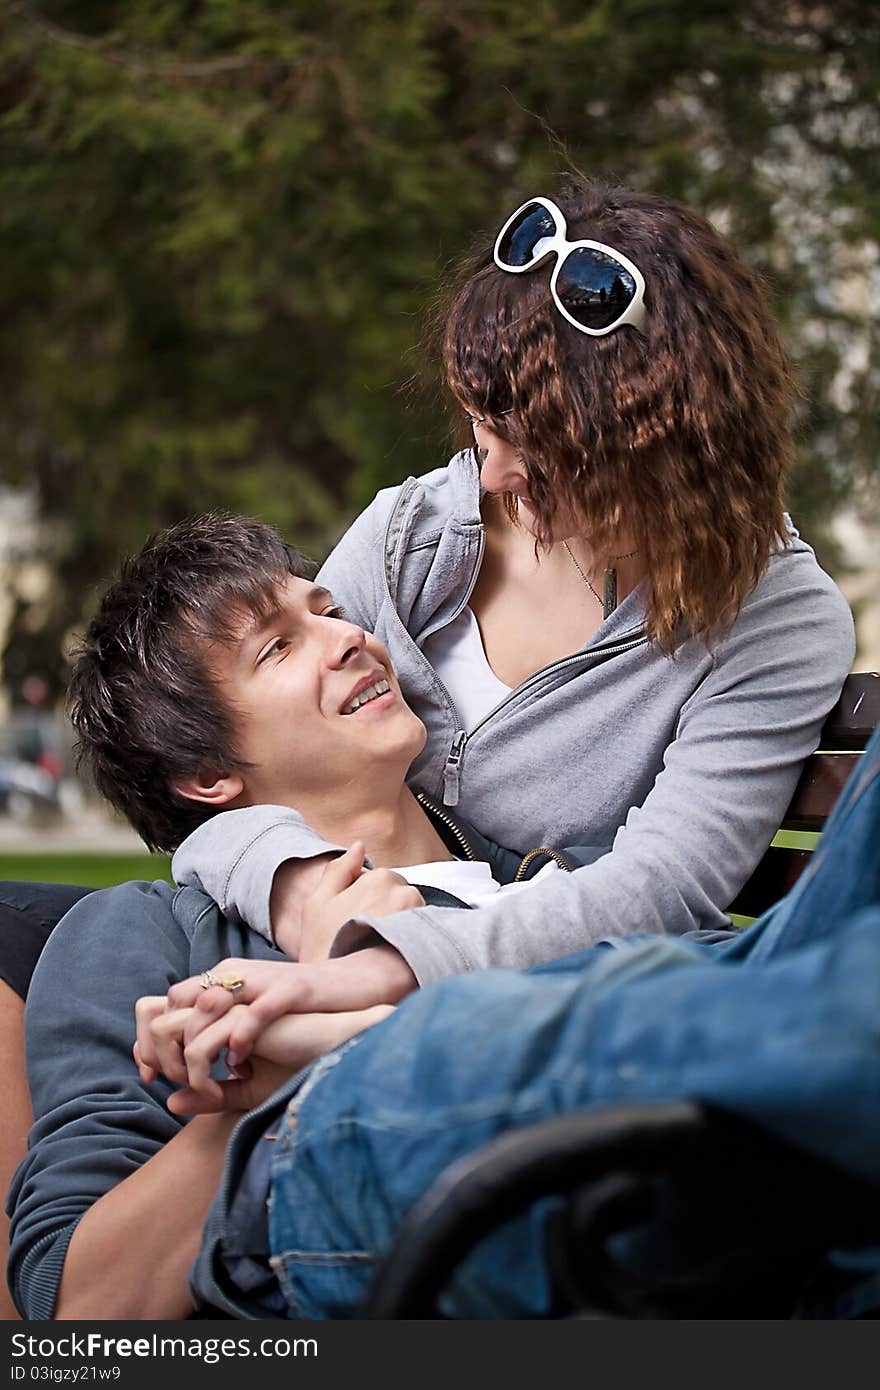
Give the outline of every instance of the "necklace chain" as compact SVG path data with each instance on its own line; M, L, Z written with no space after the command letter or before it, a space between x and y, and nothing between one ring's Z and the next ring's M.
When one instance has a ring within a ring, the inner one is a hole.
M616 606L617 582L616 571L612 568L606 570L606 595L603 599L598 592L574 555L566 540L562 540L562 544L570 560L596 600L603 607L603 614L607 618ZM616 561L631 558L640 553L638 549L611 558ZM612 579L609 592L609 577Z
M566 540L562 540L562 544L569 558L584 582L599 604L604 608L604 599L600 596L587 575L582 568L571 550Z

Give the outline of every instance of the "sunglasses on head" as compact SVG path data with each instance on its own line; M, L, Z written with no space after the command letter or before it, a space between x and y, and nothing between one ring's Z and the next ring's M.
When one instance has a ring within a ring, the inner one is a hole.
M560 209L549 199L536 196L518 208L505 223L497 238L493 252L495 264L502 270L511 273L532 272L552 254L556 256L556 264L550 280L550 292L559 313L578 330L593 336L602 336L627 324L641 330L645 319L644 293L645 281L640 271L624 254L605 244L590 240L568 241L566 222Z

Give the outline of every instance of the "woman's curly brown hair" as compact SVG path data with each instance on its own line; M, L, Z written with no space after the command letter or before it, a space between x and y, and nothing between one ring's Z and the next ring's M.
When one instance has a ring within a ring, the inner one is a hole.
M585 536L601 563L613 555L620 531L633 536L647 567L647 631L668 652L688 635L706 638L730 625L784 535L783 490L793 455L791 419L796 389L789 361L781 345L766 285L701 215L659 195L571 178L554 197L565 217L570 239L592 238L618 248L639 267L646 281L644 333L626 327L599 338L580 333L557 312L549 293L552 259L532 273L508 274L495 267L489 243L460 268L450 292L442 336L442 356L452 396L521 450L538 516L538 544L550 544L554 513L581 517Z

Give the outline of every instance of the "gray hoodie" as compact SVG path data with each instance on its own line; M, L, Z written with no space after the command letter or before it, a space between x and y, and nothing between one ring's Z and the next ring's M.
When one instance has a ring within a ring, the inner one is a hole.
M347 923L336 936L332 954L345 954L379 935L401 951L420 983L488 965L522 967L569 953L607 937L722 929L729 924L725 911L752 872L782 819L804 760L814 748L854 657L853 623L846 600L793 528L729 630L712 643L687 639L670 658L646 640L643 586L629 594L580 651L528 677L466 736L451 698L420 649L427 638L459 614L473 589L483 552L478 465L472 451L465 451L446 467L382 492L348 530L318 575L350 617L386 643L407 701L428 727L426 747L413 764L408 779L499 843L523 852L537 845L612 844L612 853L572 874L557 875L528 893L464 914L437 906ZM328 848L293 810L255 806L214 817L190 836L173 859L176 881L203 888L231 918L244 920L271 940L268 903L272 876L279 863Z

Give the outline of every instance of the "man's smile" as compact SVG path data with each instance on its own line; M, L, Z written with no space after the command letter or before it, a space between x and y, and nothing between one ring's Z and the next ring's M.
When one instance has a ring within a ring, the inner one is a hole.
M387 678L381 673L371 673L362 679L355 687L340 711L344 715L352 715L369 703L379 700L383 700L383 704L391 702L383 699L386 695L394 698L395 694Z

